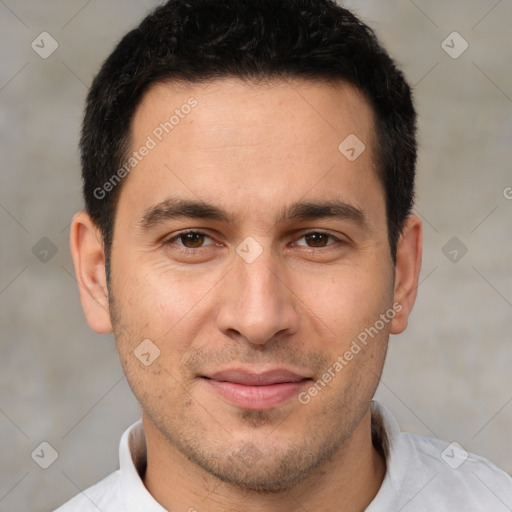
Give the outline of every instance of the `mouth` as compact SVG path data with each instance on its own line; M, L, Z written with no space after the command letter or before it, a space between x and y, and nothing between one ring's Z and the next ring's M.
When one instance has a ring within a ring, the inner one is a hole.
M306 385L310 384L313 379L286 369L275 369L259 373L243 369L232 369L201 376L208 388L233 406L248 410L258 410L275 408L297 395Z

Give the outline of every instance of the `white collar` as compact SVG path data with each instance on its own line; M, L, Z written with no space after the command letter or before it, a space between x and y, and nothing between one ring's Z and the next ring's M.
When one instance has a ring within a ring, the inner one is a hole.
M139 420L126 430L121 438L119 454L120 460L120 486L125 512L167 512L164 508L156 501L145 487L142 479L145 471L147 458L146 445L142 420ZM407 466L407 460L410 455L405 444L400 442L400 428L392 413L376 401L372 401L371 405L372 425L372 434L375 442L380 444L386 460L386 474L381 489L390 487L399 490L404 479ZM393 464L391 459L398 459L402 460L402 464ZM379 492L373 503L378 500Z
M120 463L120 485L124 508L126 512L163 512L167 512L152 496L144 485L142 478L144 474L146 467L147 456L146 445L142 420L139 420L126 430L121 438L119 451Z

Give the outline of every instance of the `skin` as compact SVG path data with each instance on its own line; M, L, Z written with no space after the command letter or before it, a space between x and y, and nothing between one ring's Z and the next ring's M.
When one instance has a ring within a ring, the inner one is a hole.
M106 284L104 251L99 230L84 211L74 216L70 241L83 307L90 327L100 334L114 331L120 359L132 390L142 407L148 454L144 483L156 500L169 510L248 511L340 511L363 511L376 495L385 475L385 460L372 445L370 407L383 367L389 335L403 332L415 299L421 262L422 223L415 215L408 218L399 242L396 265L391 260L387 233L384 189L375 172L373 111L364 97L351 85L303 81L244 83L230 78L192 85L158 84L146 92L132 122L132 148L139 148L158 125L193 96L199 103L134 169L123 183L116 214L110 288ZM248 410L233 405L208 387L200 375L230 367L250 366L258 371L284 366L317 381L359 335L395 304L400 304L401 311L305 406L294 397L272 409ZM164 221L144 232L138 223L146 210L169 197L208 201L232 214L233 223L184 217ZM364 212L365 224L344 218L274 221L283 208L296 201L342 200ZM352 163L337 148L350 133L366 144L366 150ZM158 358L147 367L134 356L134 350L147 337L161 350ZM248 237L255 238L263 252L250 264L236 253L236 248ZM164 243L184 229L196 229L208 235L192 241L183 238ZM307 235L319 231L337 238Z

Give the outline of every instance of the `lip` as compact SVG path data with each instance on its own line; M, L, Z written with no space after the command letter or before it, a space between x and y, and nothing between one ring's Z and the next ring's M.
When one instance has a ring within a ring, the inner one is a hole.
M308 377L283 368L269 370L262 372L252 371L248 369L237 368L233 369L229 369L205 375L205 377L218 381L223 381L250 386L263 386L282 383L298 382Z
M273 408L282 404L300 392L302 388L310 382L311 378L286 369L275 369L259 373L248 371L244 369L230 369L202 376L202 379L211 390L217 393L231 404L247 410L257 410Z

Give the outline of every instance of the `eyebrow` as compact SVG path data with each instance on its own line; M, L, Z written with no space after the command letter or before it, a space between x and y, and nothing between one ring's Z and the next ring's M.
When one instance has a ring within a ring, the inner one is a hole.
M228 224L234 224L235 217L216 205L200 200L191 200L176 198L169 198L145 210L138 224L142 232L150 230L154 227L167 221L180 218L203 219L218 221ZM300 221L332 218L349 221L364 229L368 227L367 214L361 209L344 201L335 199L336 200L320 200L312 202L296 202L283 208L274 221L278 224L293 221Z

